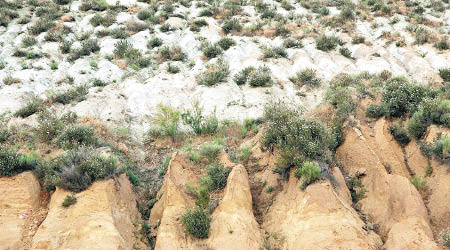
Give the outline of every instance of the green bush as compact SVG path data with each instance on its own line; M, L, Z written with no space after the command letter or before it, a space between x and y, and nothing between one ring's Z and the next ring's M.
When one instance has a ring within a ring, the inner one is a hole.
M303 46L303 44L299 40L292 38L288 38L283 41L283 47L286 48L302 48Z
M37 43L37 41L35 37L31 36L27 35L29 36L26 36L22 39L22 43L23 47L30 47Z
M389 129L390 132L394 137L398 143L402 146L406 146L410 141L410 139L405 129L397 125L393 126L390 126Z
M229 173L229 170L221 165L222 164L213 164L215 165L210 165L206 167L206 171L208 175L206 179L206 183L205 183L208 188L209 191L212 191L222 189L226 186Z
M221 48L218 44L212 44L208 42L202 45L202 49L203 55L209 59L217 57L219 55L223 54L223 52Z
M217 45L221 47L223 50L227 50L231 47L235 45L236 45L236 43L233 39L228 37L223 37L225 38L221 38L217 43Z
M293 83L297 85L306 85L312 87L316 87L320 86L321 81L320 78L318 78L316 74L316 70L312 69L305 69L305 70L298 72L297 72L295 76L289 78L289 80Z
M71 149L76 148L80 146L93 146L97 144L97 136L96 138L94 128L83 125L74 125L64 130L57 140L57 145L64 149Z
M17 153L11 149L1 146L0 147L0 176L12 176L16 174L27 170L31 170L35 168L38 160L37 154L33 153L27 154Z
M68 207L76 203L77 201L76 197L72 194L68 194L65 198L63 202L62 201L62 206L64 207Z
M219 59L216 64L209 64L206 66L206 70L200 74L196 77L197 82L199 85L212 86L219 83L226 81L230 73L229 66L223 59Z
M399 117L407 113L411 114L415 112L422 101L425 97L431 96L431 91L422 86L409 83L406 78L399 77L395 77L390 79L384 87L382 94L382 102L385 104L386 108L387 115L391 117Z
M287 57L287 53L284 47L280 46L281 47L274 47L262 46L261 49L262 49L264 58L279 58L283 57L285 58Z
M233 79L237 85L241 85L246 84L251 73L255 71L257 69L255 68L256 67L250 66L243 69L243 70L238 73L234 75Z
M267 126L262 139L263 144L267 149L274 145L281 149L282 153L281 165L285 168L296 166L299 167L306 158L314 160L325 160L328 150L332 142L329 128L317 120L304 117L300 111L293 108L284 103L279 102L277 103L271 103L266 106L264 112L264 116Z
M8 140L9 136L10 136L10 131L9 133L8 129L0 129L0 143L2 143Z
M336 45L342 44L342 42L338 37L334 36L328 36L324 35L316 39L316 47L319 51L320 50L327 52L333 50L338 46Z
M186 230L191 236L202 239L204 238L208 238L209 234L210 224L211 218L210 220L209 216L205 210L199 207L197 207L193 210L188 209L184 215L182 217L182 222Z
M338 87L334 88L334 87L329 88L326 94L326 98L330 103L336 110L336 112L338 115L346 117L354 111L356 107L356 102L353 100L350 89L343 87Z
M439 74L444 81L449 82L450 82L450 68L441 68L443 69L439 69Z
M385 109L384 105L380 104L370 104L367 109L366 111L366 115L369 117L374 118L378 118L384 116L385 113Z
M440 233L440 235L442 239L442 244L447 247L450 247L450 231L448 228L447 231L444 231Z
M354 58L351 55L351 51L347 48L343 47L339 49L340 54L347 58L352 59Z
M206 143L201 145L200 148L200 155L205 158L211 163L215 161L223 150L223 145L222 145L217 142L212 142L214 143Z
M103 11L107 9L108 7L108 5L106 1L104 0L83 0L81 5L80 8L81 11L95 10L96 11Z
M235 32L239 32L242 30L242 26L239 21L238 19L235 18L225 21L223 25L222 24L222 29L225 33L229 33L234 31Z
M302 177L304 177L304 184L301 184L303 188L317 180L320 179L321 174L321 170L320 166L316 163L315 163L307 161L302 164L301 168L298 169L298 173L297 171L293 174L295 174L297 178Z
M163 40L157 37L154 37L148 41L147 46L150 49L161 46L163 44Z
M256 70L251 72L248 77L248 82L250 86L255 87L268 87L273 85L273 81L271 75L271 71L269 67L265 66L261 66L256 69Z
M158 51L158 55L160 59L160 61L166 61L170 60L175 61L181 61L185 60L187 56L186 55L181 48L181 47L173 45L174 46L166 46L160 47Z
M427 181L423 178L416 176L410 178L411 183L413 184L418 191L425 191L426 189Z

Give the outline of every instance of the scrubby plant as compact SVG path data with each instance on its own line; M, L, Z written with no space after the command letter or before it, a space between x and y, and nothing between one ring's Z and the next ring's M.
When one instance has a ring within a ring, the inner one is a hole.
M373 118L377 118L381 117L385 115L385 109L384 105L380 104L370 104L367 109L366 111L366 115L369 117Z
M353 99L350 89L340 86L336 86L338 87L331 87L327 90L326 97L326 98L329 102L335 109L337 114L341 116L346 117L352 113L355 109L356 107L356 103Z
M195 100L193 103L193 109L185 111L181 115L183 122L187 125L197 134L213 134L217 132L219 128L219 123L218 119L215 114L215 112L209 116L204 117L203 112L203 106L201 106L199 101Z
M93 10L98 11L103 11L107 9L108 7L108 5L106 1L104 0L83 0L81 5L80 6L80 10L83 11Z
M2 143L8 140L8 139L10 135L10 131L9 133L8 129L6 129L2 128L1 130L0 128L0 143Z
M320 86L321 80L317 76L317 71L313 69L306 69L299 72L297 72L295 76L289 78L290 81L295 84L300 86L305 85L312 87L316 87Z
M418 27L415 31L415 43L419 44L423 44L429 42L430 40L430 31L423 27Z
M58 138L56 143L60 147L64 149L71 149L76 148L82 146L95 146L98 141L97 136L96 138L94 128L83 125L74 125L64 130Z
M200 146L199 152L202 157L208 160L208 162L212 163L213 162L217 159L219 155L222 151L224 146L217 142L213 142L211 143L205 143Z
M255 70L251 72L248 76L248 79L247 81L251 87L265 87L272 86L274 82L273 82L270 68L266 66L260 66Z
M351 55L351 51L347 48L343 47L339 49L340 54L347 58L352 59L354 58Z
M157 37L154 37L148 41L147 46L150 49L161 46L163 43L162 39Z
M207 177L203 179L204 184L207 186L209 191L212 191L222 189L226 186L227 182L227 178L229 174L230 171L226 168L224 167L220 164L214 164L206 167Z
M168 62L167 71L172 74L176 74L180 72L180 68L178 66L174 65L173 66L170 62L169 64Z
M296 169L299 170L295 172L296 177L299 178L303 177L304 181L302 184L302 188L304 188L308 185L319 179L320 179L321 174L321 170L322 170L318 164L313 162L305 161L300 168Z
M303 46L303 44L299 40L292 38L286 38L283 42L283 44L282 44L284 48L302 48Z
M238 19L234 18L225 21L222 26L222 30L226 33L236 32L240 32L242 30L242 26L239 21Z
M30 47L37 43L37 41L35 37L31 36L28 35L28 36L23 37L22 42L23 47Z
M261 48L263 52L263 57L266 58L276 58L287 57L287 53L284 47L276 47L262 46Z
M42 101L35 97L28 101L26 105L21 108L17 111L16 111L14 115L20 117L25 118L34 114L35 113L39 112L42 108Z
M56 25L54 22L46 18L42 18L39 22L33 22L35 23L31 26L29 26L29 32L33 35L39 35L40 33L48 31L48 30Z
M338 45L342 44L342 42L338 37L334 36L330 36L322 35L322 36L316 39L316 47L319 51L320 50L327 52L335 49Z
M10 176L27 170L31 170L35 168L37 160L37 155L34 153L26 154L18 153L6 147L0 146L0 176Z
M442 244L447 247L450 247L450 230L447 229L447 231L444 231L440 233L440 235L442 239Z
M234 75L233 79L237 85L241 85L246 84L250 75L250 74L256 70L256 68L252 66L248 66L238 73Z
M80 102L86 99L86 97L89 92L89 91L88 87L84 85L80 85L80 86L73 88L69 89L66 91L56 95L55 98L55 102L56 102L64 104L68 104L72 102Z
M139 11L137 15L138 19L139 19L143 21L153 19L155 15L155 12L153 10L149 9L143 9Z
M214 58L222 54L224 52L218 44L212 44L209 42L205 42L207 43L202 44L202 51L204 56L209 59Z
M206 66L206 70L200 74L196 77L197 82L199 85L212 86L219 83L226 81L230 73L229 67L228 63L221 58L214 64L209 64Z
M440 50L448 50L450 47L450 42L448 42L446 38L441 38L441 40L435 43L434 46L435 47L439 49Z
M65 198L63 202L62 201L62 206L64 207L68 207L75 204L77 202L77 198L72 194L68 194Z
M223 50L227 50L231 47L235 45L236 45L236 43L233 39L228 37L223 37L225 38L221 38L217 43L217 45L221 47Z
M444 81L449 82L450 82L450 68L442 68L440 69L439 70L439 74Z
M161 61L165 61L169 60L176 61L182 61L186 59L187 57L185 53L183 51L181 47L174 45L172 46L163 46L159 48L158 52L158 56L160 60Z
M418 191L425 191L427 187L426 188L427 182L425 179L418 176L413 176L415 177L411 177L410 180L411 182Z
M182 217L182 222L185 228L185 229L191 236L202 239L204 238L208 238L209 234L210 224L211 218L210 220L209 216L205 210L199 207L197 207L193 210L189 210L189 208L184 215Z
M410 142L410 138L407 133L405 129L398 125L394 125L396 126L390 126L389 129L390 133L392 134L394 138L400 145L404 147L405 146Z

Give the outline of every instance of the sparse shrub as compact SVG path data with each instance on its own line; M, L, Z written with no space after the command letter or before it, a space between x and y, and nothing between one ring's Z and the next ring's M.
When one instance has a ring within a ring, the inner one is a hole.
M265 66L260 66L255 70L250 73L248 77L248 82L250 86L255 87L266 87L271 86L273 85L273 81L271 75L271 71L269 67Z
M357 36L352 39L352 44L360 44L365 42L365 37L361 36Z
M51 28L55 26L55 23L52 21L46 18L42 18L40 21L36 22L31 26L29 28L30 33L33 35L38 35L43 32L45 32Z
M444 231L440 233L440 235L442 239L442 244L447 247L450 247L450 230L447 229L447 231Z
M287 53L284 47L273 47L263 46L261 48L263 52L263 57L266 58L276 58L287 57Z
M210 163L214 162L222 151L223 149L223 145L222 145L217 142L212 142L214 143L206 143L201 145L200 150L199 152L201 156L207 159Z
M246 83L247 82L250 75L252 73L257 69L252 66L249 66L247 67L238 73L233 77L233 79L237 85L242 85Z
M197 82L199 85L212 86L219 83L226 81L230 73L229 66L223 59L219 59L216 64L208 64L205 71L197 76Z
M165 23L161 25L159 29L160 29L160 31L164 33L167 32L175 30L172 26L171 28L171 25L167 23Z
M384 116L385 113L385 109L384 105L380 104L370 104L367 109L366 111L366 115L369 117L374 118L378 118Z
M64 104L68 104L72 102L80 102L86 99L86 97L89 92L88 86L82 85L68 90L57 95L56 94L55 100L56 102Z
M438 48L440 50L448 50L450 47L450 42L448 42L446 38L441 38L441 40L435 43L434 47Z
M195 100L193 103L193 109L185 111L181 116L184 123L185 124L191 127L195 134L213 134L217 132L219 128L219 122L214 112L209 116L205 117L203 114L203 106L201 106L199 101Z
M235 18L225 21L223 25L222 26L222 30L226 33L235 32L239 32L242 30L242 26L239 21L238 19Z
M338 37L334 36L328 36L324 35L316 39L316 47L319 51L320 50L327 52L333 50L338 46L336 45L342 44L342 42Z
M415 112L408 122L407 128L410 135L418 139L422 137L422 136L425 132L427 128L430 123L426 118L424 113L422 110L418 110L420 111Z
M441 68L443 69L439 69L439 74L444 81L449 82L450 82L450 68Z
M217 43L217 45L221 47L223 50L227 50L231 47L235 45L236 45L236 43L233 39L228 37L223 37L225 38L221 38Z
M96 138L94 128L83 125L75 125L68 128L58 137L57 142L58 146L64 149L71 149L76 148L82 146L93 146L97 144L97 136Z
M161 46L163 43L162 39L161 39L157 37L154 37L148 41L147 46L150 49Z
M37 98L32 98L25 106L16 111L14 115L20 117L25 118L34 114L42 109L42 101Z
M30 47L37 43L37 41L35 37L29 36L25 36L22 40L22 45L25 47Z
M80 8L81 11L95 10L96 11L103 11L107 9L108 7L108 5L106 1L104 0L83 0L81 5Z
M207 42L202 45L202 49L203 55L209 59L216 57L219 55L220 55L224 52L218 44L212 44L208 42Z
M73 43L72 41L65 41L67 40L63 41L60 45L60 47L61 53L66 54L70 52L71 47Z
M326 98L335 109L336 109L336 113L340 115L345 117L352 113L355 110L356 106L356 102L353 100L350 89L340 86L336 87L332 87L328 89L326 94Z
M430 41L430 31L423 27L418 27L415 31L415 42L418 44L422 44L426 43Z
M128 23L127 22L125 30L132 34L145 30L149 28L149 25L145 23L141 22L137 22L133 21Z
M200 207L196 207L193 211L188 209L184 215L182 217L182 222L186 230L191 236L202 239L203 238L208 238L209 234L210 224L211 219L209 217L206 211Z
M286 38L283 42L283 47L286 48L302 48L303 46L303 44L299 40L292 38Z
M0 176L10 176L27 170L31 170L35 168L37 159L37 155L35 153L25 154L17 153L11 149L5 148L7 147L0 146Z
M159 48L158 52L158 56L160 59L160 61L165 61L169 60L176 61L181 61L185 60L187 56L179 46L174 45L172 46L164 46Z
M299 170L299 175L302 177L304 177L304 182L302 185L303 188L317 180L320 179L321 174L321 170L320 166L316 163L315 163L307 161L303 163L301 168Z
M179 133L179 125L181 117L181 112L173 107L164 105L161 102L157 107L157 112L153 121L158 127L158 131L159 130L161 135L166 136L170 136L172 139L172 141L175 141L176 137Z
M110 31L110 35L115 39L125 39L130 36L129 35L127 31L123 27L120 27L113 29Z
M250 154L251 146L247 146L247 147L240 148L238 151L238 158L242 161L247 162L249 160Z
M0 129L0 143L2 143L8 140L9 136L10 136L10 131L9 133L8 129Z
M169 73L176 74L180 72L180 68L178 66L170 64L171 63L168 63L167 70Z
M289 78L290 81L297 85L301 85L299 86L306 85L312 87L316 87L320 86L321 81L320 78L318 78L316 74L316 70L312 69L305 69L305 70L298 72L297 72L295 76Z
M405 129L404 129L398 125L394 125L396 126L390 126L389 129L390 132L398 143L402 146L404 147L405 146L410 142L410 139Z
M352 59L353 59L351 55L351 51L347 48L343 47L339 49L340 54L347 58Z
M63 202L62 201L62 206L64 207L68 207L76 203L77 201L76 197L72 194L68 194L65 198Z
M206 171L208 175L207 180L206 178L206 183L209 191L212 191L222 189L226 186L227 182L227 178L229 173L229 170L221 165L222 164L214 164L206 167Z
M147 9L143 9L139 11L137 15L138 19L139 19L143 21L151 19L154 17L155 13L153 10Z

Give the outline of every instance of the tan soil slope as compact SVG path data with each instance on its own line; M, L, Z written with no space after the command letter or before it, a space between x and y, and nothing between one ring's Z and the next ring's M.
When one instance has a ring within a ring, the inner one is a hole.
M276 232L285 237L283 249L379 249L382 244L381 239L372 231L365 231L363 228L364 224L356 212L352 209L348 194L339 194L331 185L327 180L310 185L303 191L298 187L299 182L291 172L290 178L283 191L279 193L264 219L263 227L270 232ZM334 173L339 186L337 189L346 189L344 180L338 169L334 169Z
M28 212L35 213L39 206L40 192L40 186L38 181L32 172L25 172L13 177L4 177L0 178L0 249L22 249L22 238L24 227L27 221L28 216L23 214Z
M380 235L386 239L385 248L390 249L439 249L434 241L426 208L419 193L408 179L408 172L421 168L425 169L426 165L408 160L410 171L406 167L405 162L401 163L398 154L398 146L386 132L385 119L379 119L373 129L365 125L361 125L357 128L346 128L346 141L337 149L337 154L345 171L352 177L362 176L362 182L367 192L364 198L359 202L362 213L368 215L372 222L379 225Z
M88 189L75 195L77 199L77 203L67 208L62 207L62 203L69 192L58 188L53 194L49 204L49 211L47 217L38 230L33 240L33 249L87 249L132 249L135 238L133 234L135 228L132 223L139 218L136 203L130 182L126 176L122 174L119 178L96 182Z
M150 222L153 226L160 221L156 242L155 249L255 249L259 249L261 236L258 225L253 215L252 208L252 199L246 170L242 165L234 166L229 176L222 201L211 216L211 225L209 238L204 240L198 240L191 237L185 232L181 222L181 217L185 212L187 208L192 208L194 205L193 199L186 193L185 185L189 183L194 186L196 186L195 182L198 178L194 172L193 166L186 162L183 156L177 153L173 155L167 171L165 180L160 192L161 198L154 207L151 214Z

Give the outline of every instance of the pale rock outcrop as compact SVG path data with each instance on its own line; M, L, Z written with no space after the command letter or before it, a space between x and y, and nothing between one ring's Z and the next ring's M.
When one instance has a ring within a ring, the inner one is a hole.
M264 221L263 228L270 232L275 232L284 237L283 249L379 249L382 244L381 239L372 231L367 231L363 230L364 224L357 214L352 208L347 195L343 195L336 191L328 181L315 183L310 185L303 191L298 187L299 183L291 172L289 181L282 192L278 194L275 201L265 216ZM345 183L341 183L338 185L345 185ZM338 174L338 179L342 180Z
M28 171L12 177L4 177L0 178L0 249L22 249L22 236L24 232L24 226L26 222L26 218L36 211L39 207L40 195L40 185L37 179L30 170Z
M136 205L136 201L129 180L124 174L117 178L94 182L90 188L82 192L75 194L78 202L66 208L62 207L62 203L66 197L70 192L58 188L52 195L49 205L49 211L47 217L38 230L33 239L33 244L32 249L40 250L73 249L132 249L133 244L140 244L135 239L133 232L136 229L133 224L139 217Z

